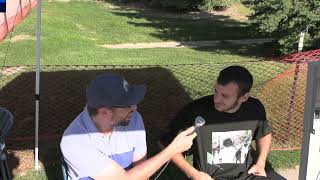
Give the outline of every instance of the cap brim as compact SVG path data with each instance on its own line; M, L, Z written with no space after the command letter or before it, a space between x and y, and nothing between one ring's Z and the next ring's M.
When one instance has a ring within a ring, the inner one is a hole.
M144 85L131 85L128 92L127 97L124 103L118 106L125 106L136 105L140 103L144 98L146 91L146 89Z

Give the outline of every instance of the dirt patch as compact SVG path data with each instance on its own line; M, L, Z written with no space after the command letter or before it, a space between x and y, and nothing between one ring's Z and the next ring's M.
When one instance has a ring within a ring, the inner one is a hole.
M29 40L36 40L36 38L32 36L26 35L17 35L15 36L14 36L9 40L13 43L18 42L18 41Z
M257 44L261 44L273 41L273 39L265 38L263 39L251 39L231 40L226 40L206 41L184 41L178 42L174 41L160 42L140 43L135 43L115 44L106 44L98 45L99 47L115 49L130 49L151 48L183 48L187 47L192 48L207 47L211 47L218 46L224 44L242 45Z
M295 166L294 168L282 169L278 171L280 172L277 172L289 180L298 180L299 172L299 166Z
M221 11L210 11L207 13L214 15L219 15L226 16L230 17L230 19L241 21L243 22L244 21L248 21L248 16L245 14L239 11L239 6L235 5L234 5L229 8Z
M22 71L27 67L23 66L19 66L15 67L11 67L5 68L4 66L1 70L0 68L0 74L3 75L11 75Z
M22 176L27 175L27 170L29 170L33 169L34 161L34 151L25 149L26 150L8 150L8 156L7 161L11 170L12 170L12 175L14 176L18 176L16 175Z

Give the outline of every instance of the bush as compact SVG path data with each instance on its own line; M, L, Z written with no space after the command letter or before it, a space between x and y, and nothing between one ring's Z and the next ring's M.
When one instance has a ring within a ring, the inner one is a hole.
M203 0L202 4L199 7L199 9L206 10L222 10L226 9L230 7L232 3L232 0Z
M291 53L297 50L299 38L299 34L304 31L308 31L305 37L304 45L304 49L310 49L319 48L320 36L320 0L310 0L306 1L298 0L256 0L253 7L254 13L250 16L250 20L253 25L257 28L259 32L265 33L275 38L280 46L280 51L283 53Z

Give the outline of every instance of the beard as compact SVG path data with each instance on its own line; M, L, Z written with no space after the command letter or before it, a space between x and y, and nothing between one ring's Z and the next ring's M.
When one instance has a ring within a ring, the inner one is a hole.
M233 104L229 106L225 106L224 103L222 107L216 106L215 105L216 110L220 111L221 112L227 112L236 108L239 104L239 99L237 99ZM235 110L236 111L239 109Z
M127 126L129 124L130 120L128 119L129 120L125 119L121 121L120 121L118 125L123 126Z
M121 126L126 126L130 123L131 115L133 112L129 112L131 113L127 113L129 114L117 124Z

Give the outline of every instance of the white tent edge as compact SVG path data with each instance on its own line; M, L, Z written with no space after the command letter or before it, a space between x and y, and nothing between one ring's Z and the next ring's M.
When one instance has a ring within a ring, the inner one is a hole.
M40 169L39 162L39 149L38 145L39 145L38 141L38 137L39 133L38 134L39 124L39 108L40 94L39 90L40 84L40 65L41 67L40 60L40 45L41 25L41 18L42 0L38 0L37 7L37 22L36 41L36 77L35 97L36 104L35 111L35 160L35 169L38 170Z

